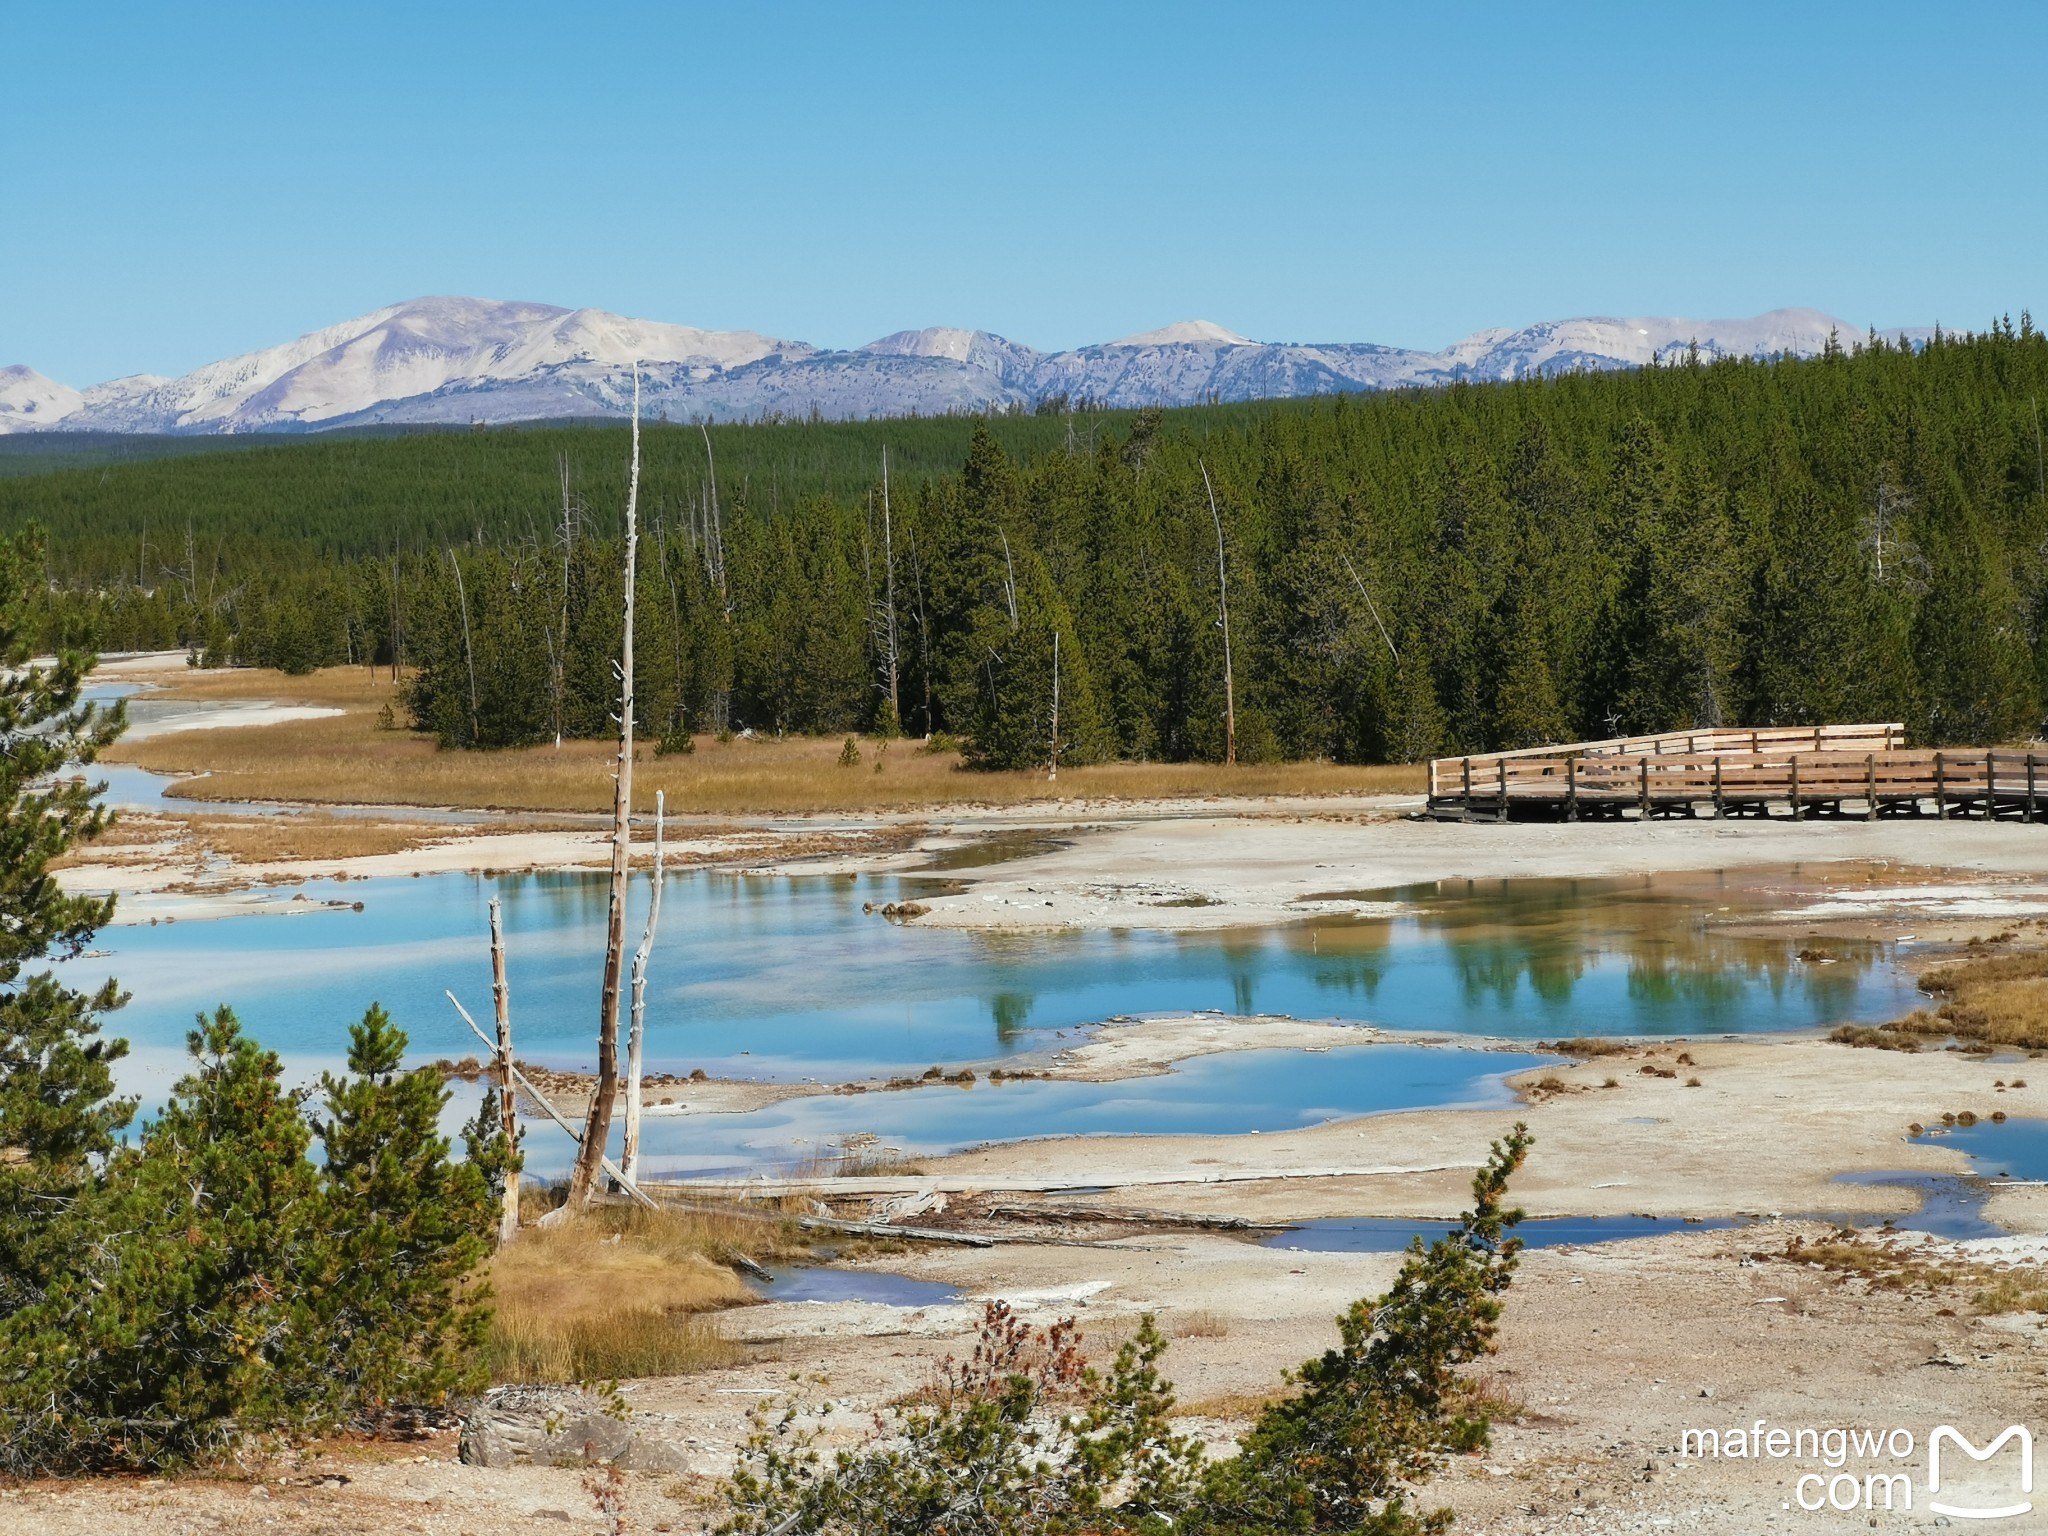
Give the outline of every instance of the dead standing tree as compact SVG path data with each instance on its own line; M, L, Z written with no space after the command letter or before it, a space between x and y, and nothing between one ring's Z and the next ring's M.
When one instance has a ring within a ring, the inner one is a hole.
M893 536L886 448L882 457L882 592L879 602L870 597L868 616L869 642L878 658L889 711L880 731L885 738L901 732L900 651L897 621L893 556ZM862 539L864 589L872 595L875 588L872 553L874 538L874 497L869 493L867 522Z
M496 1033L495 1067L499 1086L499 1121L508 1151L516 1154L520 1140L513 1075L514 1062L509 1013L509 999L500 900L494 895L488 904ZM517 1237L520 1218L520 1180L517 1168L508 1170L502 1196L498 1235L500 1246Z
M584 1209L596 1193L620 1080L618 1053L619 1009L625 949L625 923L630 856L630 815L633 766L635 582L637 557L637 499L640 465L640 380L635 362L631 465L626 513L623 585L623 627L618 674L620 682L620 743L615 776L615 802L606 957L601 988L597 1074L566 1203L570 1210Z
M1204 463L1198 460L1215 529L1218 554L1220 626L1223 642L1226 719L1225 764L1234 767L1237 759L1234 700L1234 685L1227 591L1227 571L1223 529L1212 485Z
M664 882L665 795L657 790L650 905L643 936L632 962L630 989L630 1019L626 1084L625 1128L620 1163L625 1183L638 1184L641 1133L645 993L647 972L658 926Z
M883 550L884 560L884 612L881 636L887 673L890 725L892 732L901 730L900 693L899 689L900 657L897 623L892 524L887 451L885 446L882 451Z
M1048 782L1056 782L1060 747L1059 726L1060 653L1060 632L1056 627L1053 632L1051 710L1050 735L1048 769Z
M577 508L572 500L570 468L567 454L558 457L562 518L560 536L562 551L562 575L559 611L559 638L545 630L550 656L554 745L559 751L563 741L563 721L566 692L566 668L569 633L572 567Z

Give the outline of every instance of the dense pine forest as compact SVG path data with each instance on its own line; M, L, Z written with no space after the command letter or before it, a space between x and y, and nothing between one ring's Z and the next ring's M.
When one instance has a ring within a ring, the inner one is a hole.
M1808 360L1703 362L1500 385L1195 410L712 428L650 427L643 476L637 660L641 732L678 751L703 731L948 733L989 766L1043 764L1050 750L1057 646L1059 760L1220 758L1225 752L1225 584L1238 756L1381 761L1701 723L1903 719L1919 743L2005 741L2037 732L2048 687L2048 505L2040 402L2048 395L2048 341L2026 320L1909 349L1875 342ZM321 441L0 479L0 530L38 522L46 531L46 632L82 631L110 650L185 645L204 658L285 667L404 664L416 724L452 747L495 747L609 733L618 638L626 432L608 426Z

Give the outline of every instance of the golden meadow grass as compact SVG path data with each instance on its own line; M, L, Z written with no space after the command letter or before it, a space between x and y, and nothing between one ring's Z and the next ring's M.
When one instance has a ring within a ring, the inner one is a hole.
M439 750L431 739L407 730L379 728L379 713L388 702L403 719L389 675L336 667L301 679L255 668L175 677L164 698L250 698L341 707L343 714L322 719L179 733L115 746L107 758L166 773L209 775L178 790L178 798L451 806L533 811L604 811L611 805L611 745L593 740L485 753ZM1213 764L1113 764L1063 769L1056 785L1037 772L986 773L962 769L957 752L922 752L915 741L861 739L859 765L841 766L844 737L732 740L702 736L693 754L660 756L644 745L635 763L635 809L651 812L657 790L665 791L672 812L710 814L911 811L938 806L1013 805L1054 801L1420 793L1425 772L1419 767L1350 767L1316 762L1225 767Z
M716 1216L604 1207L551 1227L527 1227L492 1259L488 1274L496 1302L489 1352L494 1380L530 1382L587 1382L681 1374L728 1365L744 1357L744 1347L723 1337L705 1314L752 1301L752 1294L721 1259L737 1250L757 1260L802 1253L793 1228Z

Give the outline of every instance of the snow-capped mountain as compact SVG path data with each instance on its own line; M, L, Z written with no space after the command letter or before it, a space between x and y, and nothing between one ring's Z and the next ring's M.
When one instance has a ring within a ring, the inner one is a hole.
M84 401L79 391L50 379L24 365L0 367L0 432L27 431L55 425L78 410Z
M0 432L59 429L162 433L303 431L363 424L505 422L620 415L630 408L632 363L640 363L644 414L655 419L743 419L775 414L853 418L1030 405L1056 395L1113 406L1171 405L1507 379L1669 360L1696 345L1704 357L1812 355L1834 334L1851 345L1863 332L1815 310L1787 308L1749 319L1583 318L1478 332L1437 353L1361 343L1271 343L1252 340L1200 319L1064 352L1044 353L984 331L940 327L898 332L854 350L827 350L744 331L717 331L531 303L441 297L412 300L172 379L141 374L76 391L23 366L0 368Z

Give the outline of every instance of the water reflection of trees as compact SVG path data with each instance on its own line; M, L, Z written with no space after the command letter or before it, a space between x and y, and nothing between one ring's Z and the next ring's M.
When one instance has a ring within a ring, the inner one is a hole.
M1736 1025L1765 998L1772 1014L1792 1008L1816 1020L1847 1016L1883 946L1874 943L1829 941L1834 964L1801 963L1798 936L1734 934L1709 919L1724 913L1738 918L1780 903L1757 890L1713 874L1609 879L1534 878L1454 882L1375 893L1415 904L1405 917L1313 925L1295 933L1292 947L1312 952L1306 968L1318 987L1375 998L1406 944L1420 937L1430 953L1409 963L1445 967L1453 994L1468 1012L1506 1014L1534 1007L1547 1014L1564 1011L1588 974L1621 962L1633 1029L1645 1032Z
M989 1001L998 1041L1006 1045L1013 1043L1025 1028L1034 1000L1032 993L1005 991L994 994Z

